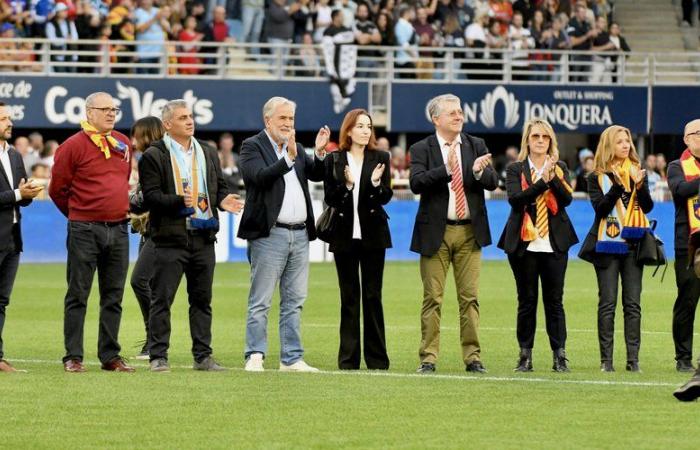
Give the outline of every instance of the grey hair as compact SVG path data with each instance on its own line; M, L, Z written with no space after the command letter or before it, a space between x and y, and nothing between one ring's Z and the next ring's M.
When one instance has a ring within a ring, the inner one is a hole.
M264 104L263 109L263 118L265 119L270 118L276 109L278 107L282 105L290 105L295 113L296 107L296 103L284 97L277 96L271 98Z
M162 111L162 120L167 121L171 120L173 115L174 110L181 108L189 108L189 106L185 100L179 99L174 100L170 100L163 106Z
M427 106L428 119L432 124L432 118L440 115L441 111L441 107L442 103L447 102L456 102L461 104L460 98L452 94L444 94L435 97L430 100Z
M106 92L96 92L87 96L85 100L85 106L88 107L93 107L97 98L102 96L106 96L110 98L112 98L111 94L110 94Z

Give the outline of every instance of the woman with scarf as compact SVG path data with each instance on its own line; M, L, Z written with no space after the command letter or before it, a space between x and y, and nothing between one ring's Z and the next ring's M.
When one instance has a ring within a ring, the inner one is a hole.
M598 332L601 360L601 371L613 373L614 319L618 293L618 280L621 280L627 356L626 370L639 373L638 355L640 346L641 298L643 266L636 262L635 253L639 241L649 229L649 222L646 215L654 206L650 196L646 171L642 169L629 130L621 126L614 125L607 128L601 136L594 158L595 168L588 178L588 191L595 213L594 222L582 246L579 257L592 263L595 268L599 291L598 318Z
M532 119L525 124L518 159L509 165L506 172L506 186L508 199L512 209L498 246L506 252L515 278L518 296L517 337L520 348L520 353L515 372L529 372L533 370L532 355L536 325L538 286L541 280L547 330L553 355L553 372L569 372L564 345L567 337L563 298L563 289L569 248L579 242L565 209L572 202L572 189L567 180L567 168L565 163L558 160L559 154L557 140L551 125L546 120Z

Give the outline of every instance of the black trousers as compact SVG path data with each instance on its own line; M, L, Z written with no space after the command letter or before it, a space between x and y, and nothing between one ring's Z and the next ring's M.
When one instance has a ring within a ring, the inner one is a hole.
M622 290L622 303L624 319L624 331L627 355L627 361L632 362L638 361L641 336L641 307L640 302L642 286L643 267L638 265L635 260L634 251L614 258L607 268L595 267L599 292L598 317L598 333L601 361L612 361L614 345L614 322L617 303L618 285L618 280L621 280Z
M361 305L364 327L364 350L365 362L368 369L389 369L389 360L386 349L385 332L382 303L382 288L385 257L385 249L363 250L359 240L353 240L350 251L333 253L338 276L341 298L340 343L338 358L339 369L359 369L361 360L360 319Z
M145 328L147 349L150 341L149 334L149 316L152 297L152 281L154 274L156 261L155 260L155 247L150 237L142 236L140 241L138 257L133 269L130 281L131 286L137 299L143 317Z
M673 317L672 326L675 349L676 360L692 361L694 323L697 307L700 296L700 279L697 278L692 267L688 268L688 255L683 253L677 254L674 265L678 292L673 311Z
M177 248L155 247L155 269L153 281L153 297L150 309L149 323L151 342L149 351L150 359L167 358L171 331L171 306L184 273L187 282L187 289L189 304L189 322L192 341L192 351L195 361L200 362L212 354L211 343L212 309L211 311L212 287L215 263L215 255L214 244L207 242L206 238L194 234L189 236L189 243L186 248Z
M549 337L551 350L565 349L567 335L565 314L563 306L563 292L565 275L568 259L568 253L548 253L527 251L521 256L509 255L509 261L516 283L518 299L517 325L516 334L520 348L533 349L537 319L538 286L541 282L547 332Z
M68 221L67 253L67 275L68 289L65 297L64 314L64 334L66 354L62 360L76 359L82 360L84 355L83 337L85 314L95 272L97 269L100 300L98 347L98 356L101 362L105 363L118 356L121 349L118 340L122 311L122 301L125 281L128 269L128 232L126 223L115 225L93 222Z
M695 0L682 0L682 7L683 21L690 23L688 24L692 24L692 18L693 4ZM700 10L699 12L699 19L700 17ZM698 1L699 5L700 7L700 1L699 3Z
M20 255L16 250L13 240L10 240L6 249L0 252L0 361L4 356L2 333L4 326L6 314L6 308L9 304L10 297L18 268Z

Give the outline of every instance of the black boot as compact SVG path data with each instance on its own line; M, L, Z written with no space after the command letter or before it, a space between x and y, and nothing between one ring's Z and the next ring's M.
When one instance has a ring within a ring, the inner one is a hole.
M519 372L533 372L532 359L532 350L530 349L521 348L517 365L514 371Z
M561 348L553 351L553 365L552 370L556 372L570 372L568 365L568 359L566 358L566 354L565 349Z

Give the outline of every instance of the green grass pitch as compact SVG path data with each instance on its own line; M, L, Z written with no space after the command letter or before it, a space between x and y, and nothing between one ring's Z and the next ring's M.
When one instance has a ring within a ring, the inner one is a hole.
M698 448L700 433L700 403L678 403L670 393L689 376L676 373L671 328L671 313L676 290L671 266L663 284L646 270L642 300L641 374L626 373L621 305L617 310L615 374L600 373L596 332L597 287L592 265L570 262L564 299L569 336L567 348L572 373L554 374L541 305L532 374L514 374L518 348L514 330L516 309L515 286L507 262L484 262L480 287L482 358L490 373L484 376L467 375L460 357L457 306L450 273L443 314L442 348L436 376L415 376L420 330L421 285L417 263L388 263L385 271L384 304L391 369L387 373L337 372L339 297L334 265L312 263L308 297L303 315L303 336L307 362L324 370L319 374L278 373L277 305L273 306L269 328L270 346L265 373L246 374L242 369L249 272L247 264L218 264L214 287L214 356L231 370L225 373L204 373L192 371L184 280L174 306L170 357L172 373L152 374L139 362L135 375L100 372L96 357L98 299L94 283L85 330L87 374L64 374L60 361L63 351L62 322L65 270L63 265L21 265L8 311L4 334L6 358L28 373L0 374L0 448L367 448ZM120 337L124 356L132 357L143 334L139 310L131 290L127 286Z

